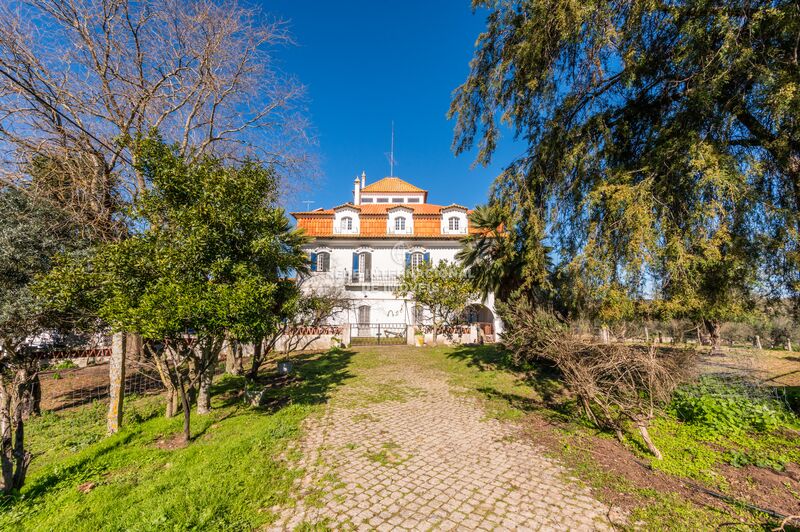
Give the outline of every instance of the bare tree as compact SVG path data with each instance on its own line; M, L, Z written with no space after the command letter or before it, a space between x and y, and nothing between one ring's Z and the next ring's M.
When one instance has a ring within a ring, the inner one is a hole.
M43 198L70 214L94 238L108 241L124 237L127 230L122 208L149 186L143 175L134 168L135 158L128 141L156 129L189 160L209 154L232 161L253 157L273 166L281 176L302 174L309 171L307 126L302 109L304 87L292 77L281 72L273 57L274 47L291 42L284 23L269 20L258 11L231 1L223 4L209 0L7 0L0 3L0 152L6 164L0 166L0 184L14 185ZM121 416L121 396L111 399L115 419ZM297 178L285 182L282 191L305 181ZM120 350L121 360L111 368L124 368L125 352ZM116 371L110 377L119 383L123 372Z
M5 2L0 9L0 147L8 161L28 164L33 157L43 155L55 161L79 161L82 166L81 179L84 190L115 191L124 198L131 198L148 186L132 166L134 156L120 140L158 129L164 137L178 144L182 154L190 158L210 153L235 159L253 156L282 170L295 172L306 164L306 126L300 106L304 90L298 82L278 70L271 52L275 45L290 42L284 23L267 21L260 13L229 1L222 5L212 1L26 0ZM12 182L22 175L10 166L3 178Z

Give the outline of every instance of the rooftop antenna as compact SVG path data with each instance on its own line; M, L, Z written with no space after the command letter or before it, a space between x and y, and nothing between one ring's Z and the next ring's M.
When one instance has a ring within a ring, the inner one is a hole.
M396 162L394 155L394 121L391 121L391 144L390 153L386 154L389 160L390 166L390 177L394 176L394 166Z
M306 204L306 210L307 212L310 208L310 205L316 202L313 200L303 200L302 203Z

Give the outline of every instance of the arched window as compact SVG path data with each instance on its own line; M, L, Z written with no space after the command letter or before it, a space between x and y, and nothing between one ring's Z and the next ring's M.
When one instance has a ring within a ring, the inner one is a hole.
M395 231L398 232L405 231L406 229L406 221L405 217L399 216L395 218Z
M330 253L326 252L318 252L316 255L316 272L328 272L330 269Z
M459 218L455 216L449 217L448 224L449 231L454 232L460 231L459 230Z
M353 218L348 216L341 218L341 230L344 231L352 231L353 227Z

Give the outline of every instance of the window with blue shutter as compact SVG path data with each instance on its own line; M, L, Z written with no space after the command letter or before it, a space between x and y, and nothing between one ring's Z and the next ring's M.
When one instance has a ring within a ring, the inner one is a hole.
M411 267L412 261L411 263L412 258L412 254L410 252L406 252L405 255L405 265L406 269L409 269Z
M311 271L316 273L317 269L317 253L311 253L310 255Z
M424 262L426 263L430 263L430 254L429 252L425 252L424 255Z

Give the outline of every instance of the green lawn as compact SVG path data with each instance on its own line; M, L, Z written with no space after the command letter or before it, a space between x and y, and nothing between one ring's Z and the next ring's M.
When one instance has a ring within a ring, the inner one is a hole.
M0 529L45 530L201 530L250 529L275 519L271 507L289 502L292 482L301 472L293 467L289 444L298 438L301 421L319 410L333 388L348 378L347 366L353 352L337 350L320 357L299 357L296 362L300 379L272 393L281 406L272 410L245 407L236 392L243 386L243 379L227 377L217 383L213 414L192 417L193 442L186 447L169 448L173 437L181 432L182 418L164 419L160 397L137 398L127 403L124 431L104 439L105 409L101 403L55 414L50 413L28 423L29 444L35 456L26 485L18 496L5 500L0 515Z
M294 467L302 420L319 413L336 386L348 384L334 399L342 406L385 401L399 401L417 392L402 381L373 387L359 375L363 369L381 367L391 376L391 365L415 364L444 374L457 392L482 399L489 416L525 423L534 417L554 422L549 430L559 444L548 449L580 478L600 491L630 492L639 501L631 516L649 529L705 529L732 519L764 524L764 516L734 508L725 513L699 506L674 493L662 493L633 484L621 476L598 467L585 450L597 438L612 438L591 428L575 414L574 406L552 370L544 367L515 368L504 352L491 346L416 348L404 346L377 346L295 357L298 378L270 389L266 409L246 407L241 398L242 378L225 377L216 383L213 413L206 416L193 415L193 443L182 448L169 445L181 431L181 418L164 419L161 396L140 397L127 401L124 431L112 437L104 437L105 405L100 403L57 413L48 413L28 423L28 439L35 456L25 488L16 496L4 500L0 512L0 529L58 530L251 529L274 521L274 507L292 505L291 483L303 472ZM626 444L632 455L664 473L725 491L725 482L715 471L722 464L748 463L777 468L800 459L795 433L785 429L763 433L713 433L679 421L667 414L655 422L651 434L666 456L663 462L652 461L634 435ZM389 448L374 460L391 460Z

